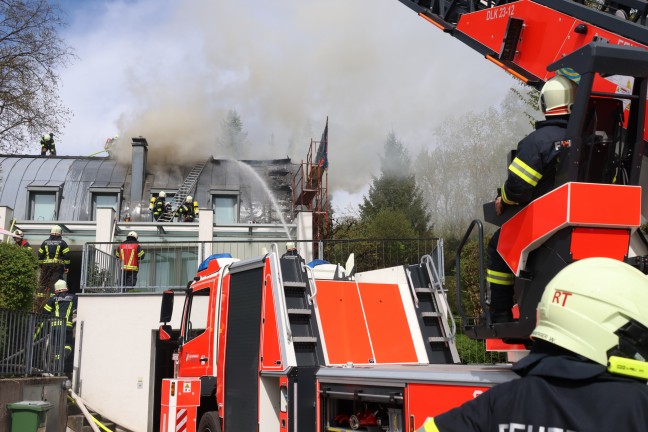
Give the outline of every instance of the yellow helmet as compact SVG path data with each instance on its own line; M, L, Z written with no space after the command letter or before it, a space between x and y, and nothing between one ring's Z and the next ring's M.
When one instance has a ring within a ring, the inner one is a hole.
M531 339L541 339L562 347L607 367L610 357L625 358L645 362L648 358L648 277L635 268L623 262L607 258L587 258L569 265L561 271L548 283L538 306L538 323L531 335Z
M577 89L577 84L573 81L561 75L557 75L547 81L542 88L540 95L540 101L541 109L545 116L567 115L571 113L571 109L574 102Z
M66 291L68 290L68 287L66 281L62 279L60 279L54 284L55 292Z

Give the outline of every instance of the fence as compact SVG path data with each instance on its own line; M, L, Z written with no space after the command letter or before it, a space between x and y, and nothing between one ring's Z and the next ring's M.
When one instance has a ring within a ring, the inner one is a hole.
M145 252L145 257L139 263L139 269L135 283L129 286L123 286L125 282L120 260L115 254L120 243L85 243L83 250L83 261L81 279L81 288L83 292L158 292L168 289L182 289L193 278L199 265L208 255L218 253L229 253L234 257L242 260L262 256L271 250L276 241L271 240L211 242L143 242L139 244ZM422 239L318 241L314 243L310 240L296 242L299 250L312 247L316 257L344 265L350 253L354 253L356 272L399 265L418 263L422 255L433 254L438 268L443 270L443 243L440 238Z
M65 326L61 319L33 313L0 309L0 376L24 376L46 374L62 374L64 364Z

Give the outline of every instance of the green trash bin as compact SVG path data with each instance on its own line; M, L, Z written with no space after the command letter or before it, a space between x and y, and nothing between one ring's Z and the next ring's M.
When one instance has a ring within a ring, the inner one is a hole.
M50 402L44 401L22 401L19 402L7 404L7 408L11 413L11 432L46 432L47 411L53 406Z

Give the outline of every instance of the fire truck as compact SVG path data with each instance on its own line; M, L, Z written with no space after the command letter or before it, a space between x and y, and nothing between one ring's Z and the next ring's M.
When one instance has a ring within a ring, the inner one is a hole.
M277 247L256 259L241 260L216 254L201 264L195 279L187 285L179 330L171 329L174 291L163 293L159 338L175 345L173 376L161 381L160 431L241 432L369 431L414 432L427 419L477 396L494 385L516 378L507 365L462 365L455 343L457 329L434 258L427 254L417 263L356 273L351 262L331 273L308 265L300 256L282 256ZM468 42L528 82L539 83L561 70L579 78L579 86L564 140L556 143L560 158L554 189L522 209L498 217L492 216L492 202L485 205L486 221L502 227L498 250L517 276L515 289L520 311L516 322L492 324L485 301L483 256L480 260L482 317L467 317L461 306L462 287L457 281L457 306L464 332L475 339L526 341L535 323L535 308L547 282L562 268L579 259L601 256L623 260L642 269L647 268L648 243L639 230L642 204L644 129L648 83L648 53L638 41L619 45L603 24L608 19L619 21L625 36L644 35L645 9L640 9L640 23L627 22L577 3L520 0L500 5L469 0L438 2L400 0L443 30L468 41L468 34L485 36L482 42L472 39ZM482 221L472 222L457 251L456 274L461 272L461 250L475 228L483 242ZM564 24L562 44L543 42L556 23ZM523 20L517 31L510 30L512 18ZM636 0L633 10L645 3Z

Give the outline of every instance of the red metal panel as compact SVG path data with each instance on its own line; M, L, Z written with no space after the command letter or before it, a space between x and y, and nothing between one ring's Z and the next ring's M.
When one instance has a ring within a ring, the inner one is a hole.
M160 432L195 432L197 424L197 408L200 403L200 382L199 378L188 378L186 379L164 379L162 383L161 400L161 411Z
M282 370L283 368L278 334L277 323L273 293L272 276L270 268L269 259L266 259L264 270L264 278L265 284L263 290L263 306L261 327L261 350L260 354L261 370Z
M392 284L358 283L364 311L375 356L375 363L395 363L399 362L408 363L414 363L418 360L404 308L398 285Z
M638 227L641 223L641 186L628 186L601 184L571 183L569 220L571 224L582 225L592 225L604 227Z
M640 225L641 199L641 188L637 186L630 186L584 183L568 183L535 200L502 226L498 247L498 251L514 273L518 274L526 254L536 248L544 239L565 226L588 226L624 228L635 228ZM613 243L615 257L618 256L621 239L610 239ZM604 254L591 256L608 256Z
M578 260L593 257L606 257L623 261L628 252L630 237L630 230L589 228L575 228L572 234L570 251L574 260Z
M515 274L519 272L523 252L529 248L532 244L550 233L560 226L566 223L568 211L567 205L569 190L567 185L563 185L531 203L502 226L497 250Z
M321 331L326 347L329 364L345 364L349 362L365 364L373 362L374 358L367 331L366 324L363 314L358 289L355 282L318 280L316 300L321 326Z
M408 384L405 390L406 408L404 419L405 424L410 424L412 416L414 417L414 425L416 429L422 426L426 418L436 416L456 407L486 391L489 387L479 386L445 385L440 384L431 383L427 384Z

